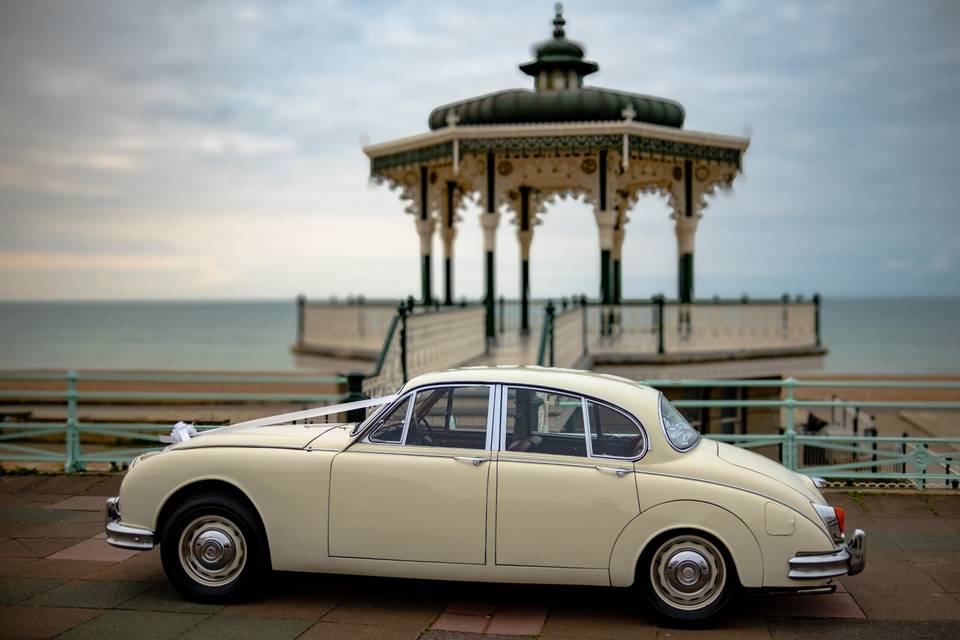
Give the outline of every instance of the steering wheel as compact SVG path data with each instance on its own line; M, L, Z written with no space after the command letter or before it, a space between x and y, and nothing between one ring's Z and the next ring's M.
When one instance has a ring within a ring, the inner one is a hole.
M434 440L432 437L433 431L428 422L424 416L420 416L417 420L418 433L419 433L421 442L428 446L434 446Z

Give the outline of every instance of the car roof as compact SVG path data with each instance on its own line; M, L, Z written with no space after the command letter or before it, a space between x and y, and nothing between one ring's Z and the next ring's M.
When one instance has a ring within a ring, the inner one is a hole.
M529 365L501 365L491 366L464 367L424 374L411 379L404 385L403 390L430 385L459 383L514 384L546 387L594 397L625 407L648 401L657 401L659 393L656 389L619 376L580 370L542 367Z

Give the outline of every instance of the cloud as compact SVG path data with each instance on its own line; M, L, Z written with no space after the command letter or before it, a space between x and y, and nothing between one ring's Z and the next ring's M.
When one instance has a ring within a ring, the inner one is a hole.
M530 82L515 66L529 59L531 44L550 36L551 6L493 0L485 2L391 3L322 2L162 3L134 0L117 4L38 0L0 6L0 252L16 258L0 271L0 297L168 297L356 293L400 295L418 288L417 236L395 193L370 186L359 140L378 142L422 132L433 106ZM773 4L759 0L638 4L567 2L568 36L581 41L602 70L588 80L597 85L672 97L685 104L688 128L738 135L749 128L753 143L733 192L713 198L697 233L697 293L776 295L782 292L960 294L960 275L955 246L960 234L960 183L952 175L960 130L954 111L960 100L960 4L947 1L915 6L893 1L856 5L824 1ZM567 202L553 206L534 236L534 295L595 292L599 272L595 223L584 205ZM676 241L662 201L644 198L630 216L623 267L627 292L637 296L676 291ZM481 295L483 267L477 210L465 214L456 249L457 294ZM516 293L516 230L504 223L499 236L498 275L504 293Z

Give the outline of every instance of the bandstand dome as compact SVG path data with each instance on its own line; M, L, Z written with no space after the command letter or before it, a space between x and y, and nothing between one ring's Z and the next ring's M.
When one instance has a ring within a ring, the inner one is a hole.
M564 28L565 22L559 7L554 22L553 37L534 47L535 60L519 66L522 71L535 79L535 90L509 89L459 101L438 107L431 112L428 122L431 131L447 127L452 114L459 125L494 125L544 123L622 121L624 110L630 107L637 122L677 128L681 128L684 120L684 109L678 102L661 98L603 88L583 86L583 77L597 71L600 67L594 62L584 60L584 51L581 45L566 38Z

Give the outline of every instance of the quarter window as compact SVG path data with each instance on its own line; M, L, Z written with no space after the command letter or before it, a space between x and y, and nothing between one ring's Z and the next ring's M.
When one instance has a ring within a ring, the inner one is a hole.
M508 388L504 446L507 451L554 454L587 457L582 405L582 400L575 396L524 388Z
M370 442L397 444L402 442L403 431L410 401L409 398L395 407L392 411L381 420L379 425L375 428L368 438Z
M588 401L587 406L590 428L591 448L593 455L626 458L634 458L639 456L644 452L645 446L644 435L636 422L621 412L599 403Z

